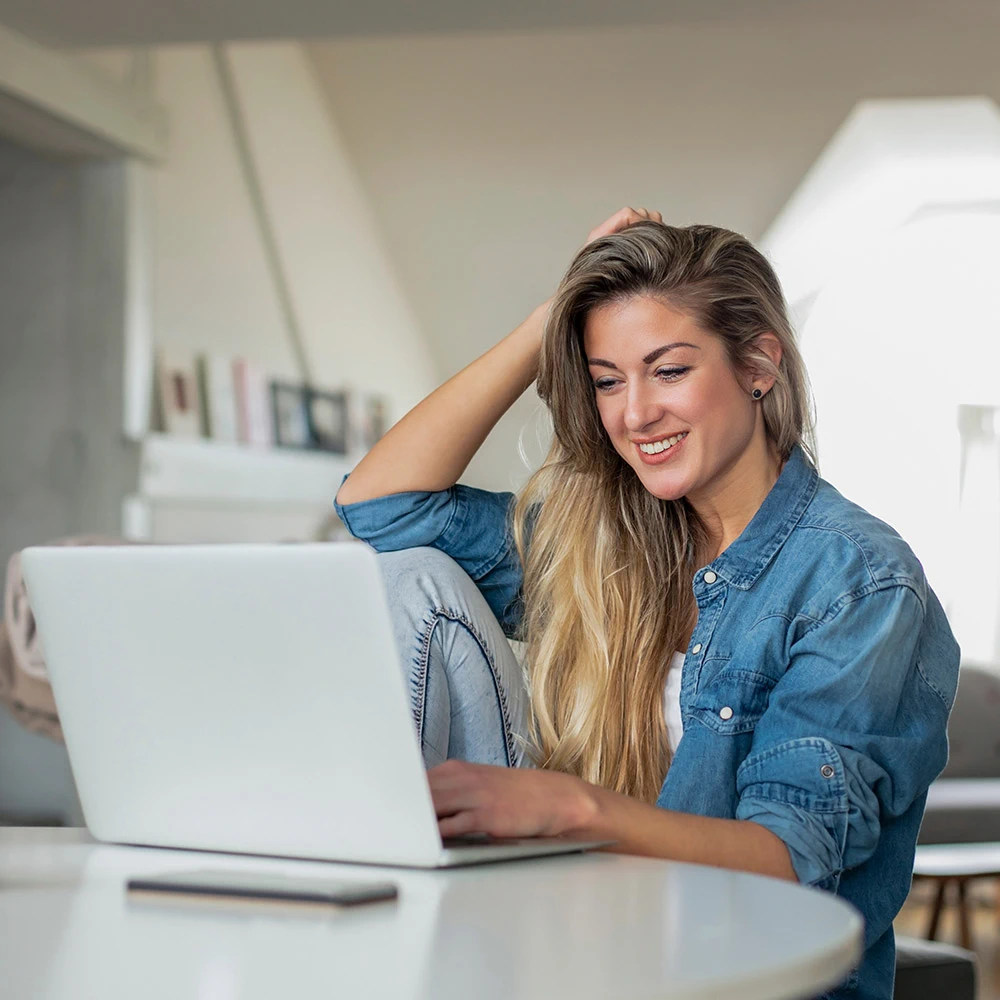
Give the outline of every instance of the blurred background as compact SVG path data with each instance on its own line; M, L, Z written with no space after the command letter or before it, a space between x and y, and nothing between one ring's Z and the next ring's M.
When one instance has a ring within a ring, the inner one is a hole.
M970 660L1000 670L1000 394L996 284L1000 252L1000 7L992 1L589 0L573 3L370 0L364 4L305 0L0 0L0 561L29 544L86 533L141 542L336 539L330 502L342 476L389 423L498 340L551 292L589 230L623 205L655 207L673 224L712 223L743 232L770 253L785 286L817 394L821 470L837 487L898 527L922 559ZM0 815L17 822L81 822L64 749L0 715ZM517 488L544 452L546 424L530 391L501 422L469 469L466 482L492 489Z

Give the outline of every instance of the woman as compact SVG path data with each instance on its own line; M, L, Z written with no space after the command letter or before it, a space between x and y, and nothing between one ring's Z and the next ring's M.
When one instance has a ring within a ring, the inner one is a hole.
M928 786L947 761L946 723L957 683L959 653L945 617L912 552L895 532L819 480L811 456L806 379L773 269L743 237L714 227L669 228L656 213L624 209L591 234L553 299L498 345L427 398L384 437L339 489L338 511L351 531L380 549L442 834L551 835L614 839L619 851L703 863L797 880L838 893L858 907L866 919L866 958L835 997L890 998L894 963L892 922L908 891L914 847ZM492 426L535 377L554 424L552 451L517 499L454 485ZM526 639L527 692L503 632ZM878 447L877 427L858 447Z

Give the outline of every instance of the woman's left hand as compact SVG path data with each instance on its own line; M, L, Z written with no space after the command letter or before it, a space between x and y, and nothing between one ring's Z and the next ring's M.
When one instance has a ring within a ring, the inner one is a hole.
M460 836L472 833L483 833L496 837L558 836L570 833L581 834L596 811L596 803L590 792L591 787L575 776L543 770L511 768L449 760L428 771L428 779L442 837Z

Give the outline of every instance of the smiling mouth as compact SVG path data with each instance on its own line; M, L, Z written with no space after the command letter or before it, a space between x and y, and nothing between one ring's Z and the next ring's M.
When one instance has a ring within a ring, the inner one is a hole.
M682 433L648 443L640 443L636 445L639 450L645 454L650 455L658 454L669 450L686 437L689 432L682 432Z

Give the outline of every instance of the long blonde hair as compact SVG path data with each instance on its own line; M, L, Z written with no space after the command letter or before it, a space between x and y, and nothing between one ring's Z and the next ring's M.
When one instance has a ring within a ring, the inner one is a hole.
M599 417L583 346L584 323L595 306L652 294L693 317L703 329L722 337L737 376L760 372L776 379L761 404L767 436L783 460L799 444L812 456L809 396L804 368L792 334L780 285L769 263L743 236L712 226L675 227L644 221L590 243L578 253L558 288L545 328L537 389L552 415L554 438L546 460L521 491L513 513L514 538L524 569L522 637L526 642L531 695L531 744L536 763L648 801L655 800L671 759L662 706L667 670L694 611L691 587L696 555L706 540L703 527L687 500L664 501L651 495L611 444ZM776 335L784 351L777 368L753 341L766 330Z

